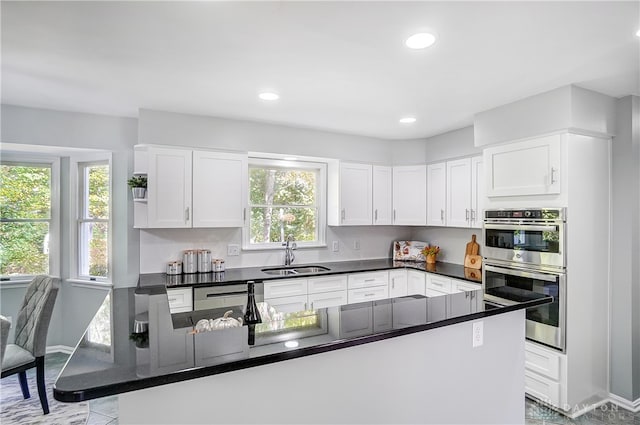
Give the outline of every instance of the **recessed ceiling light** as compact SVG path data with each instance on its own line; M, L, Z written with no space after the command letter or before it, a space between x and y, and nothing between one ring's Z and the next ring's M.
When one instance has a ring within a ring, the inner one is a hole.
M416 118L414 117L404 117L399 120L399 122L402 124L411 124L416 122Z
M412 49L423 49L428 47L434 44L436 40L435 34L427 33L418 33L409 37L405 42L406 46Z
M279 99L279 95L273 92L263 92L259 94L259 98L263 100L272 101L277 100Z
M640 37L640 29L636 32L636 36Z

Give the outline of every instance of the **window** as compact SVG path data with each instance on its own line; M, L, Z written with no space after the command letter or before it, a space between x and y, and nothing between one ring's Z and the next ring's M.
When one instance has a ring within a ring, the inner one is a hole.
M92 279L101 278L106 279L109 274L109 227L110 205L110 170L108 160L99 162L83 163L78 163L78 185L79 189L78 212L78 277Z
M292 235L298 246L316 246L324 244L325 202L324 188L326 187L326 164L318 162L306 162L256 158L249 158L249 218L247 228L245 228L245 248L258 248L281 247L287 236Z
M15 159L16 161L3 161L0 166L0 275L6 279L23 278L39 274L58 274L55 244L56 238L57 192L54 188L58 188L58 163L53 161L30 162L26 160Z

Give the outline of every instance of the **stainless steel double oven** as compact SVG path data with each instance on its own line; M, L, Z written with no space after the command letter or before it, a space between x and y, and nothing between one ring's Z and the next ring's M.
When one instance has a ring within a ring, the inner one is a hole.
M485 300L499 304L506 305L529 299L532 294L542 294L553 297L554 301L550 304L528 309L526 313L526 338L541 343L561 351L565 349L566 331L566 256L565 250L566 208L532 209L505 209L485 211L483 231L483 254L484 258L483 279L485 290Z

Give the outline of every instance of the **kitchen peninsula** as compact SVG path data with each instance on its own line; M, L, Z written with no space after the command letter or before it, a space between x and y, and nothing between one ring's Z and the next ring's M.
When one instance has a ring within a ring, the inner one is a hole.
M435 296L413 295L285 313L261 304L262 323L254 326L239 326L194 333L198 321L219 318L229 309L233 318L242 317L245 305L171 314L165 283L151 284L142 278L139 287L115 289L105 302L112 304L112 340L106 351L85 337L77 347L55 384L54 398L71 403L119 393L120 423L511 423L522 422L524 417L524 313L526 308L551 302L551 297L540 296L509 306L500 306L485 302L473 303L463 312L450 308L455 298L473 299L482 295L481 289L464 293ZM132 330L147 330L148 339L132 341L129 336ZM383 262L374 269L390 268L386 260L374 260L361 266L371 268L375 261ZM251 274L250 270L229 270L229 274ZM501 409L488 409L493 404L499 398ZM156 400L171 400L159 405Z

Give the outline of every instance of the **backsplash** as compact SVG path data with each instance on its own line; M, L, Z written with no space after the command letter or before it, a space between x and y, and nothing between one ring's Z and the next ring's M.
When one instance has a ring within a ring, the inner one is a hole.
M146 229L140 231L140 273L158 273L165 272L167 262L182 259L182 252L186 249L211 249L212 258L225 258L226 268L253 267L276 265L283 264L284 250L274 250L240 251L240 256L227 256L227 244L241 245L241 228L217 228L215 229ZM393 240L406 240L411 239L412 228L395 226L353 227L328 227L327 232L327 247L298 249L294 251L296 264L330 261L344 261L362 259L390 258ZM339 241L339 252L332 252L332 241ZM354 248L358 243L359 249Z
M416 228L412 234L412 239L427 242L431 245L435 245L440 246L441 250L437 259L440 261L458 264L464 264L466 244L471 241L471 236L475 234L478 242L481 246L479 255L482 255L482 229L474 228L475 229L444 227L423 227Z

